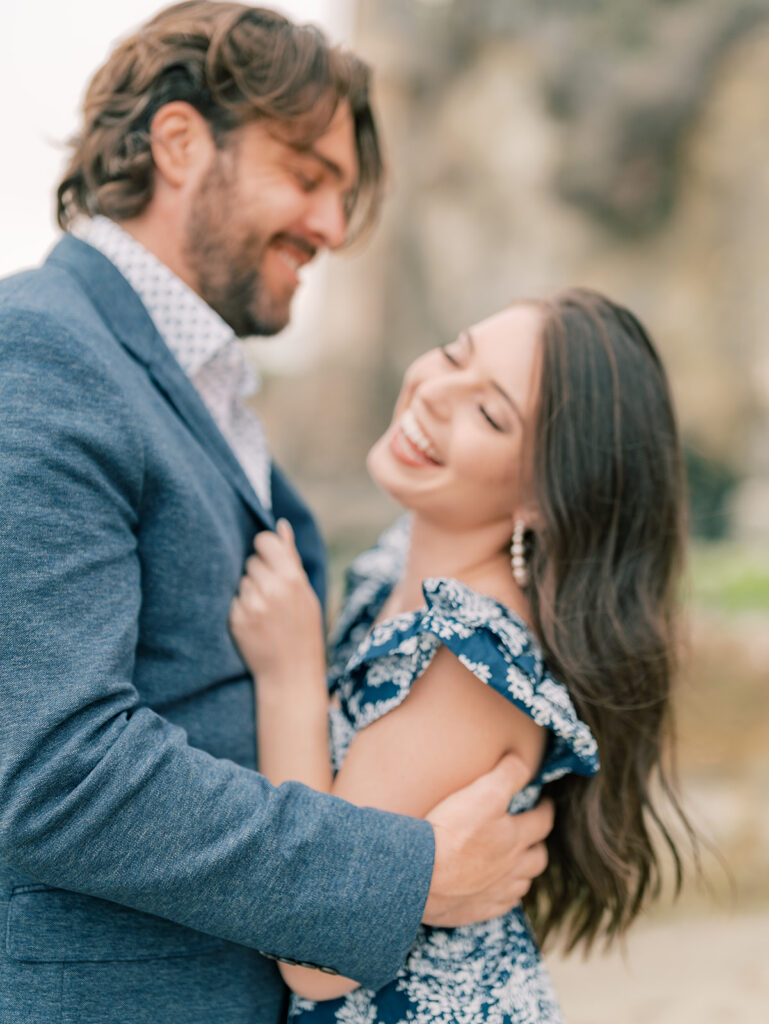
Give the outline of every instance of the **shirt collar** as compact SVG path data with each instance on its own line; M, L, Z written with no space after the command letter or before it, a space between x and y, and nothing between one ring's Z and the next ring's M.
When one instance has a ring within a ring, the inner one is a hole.
M240 344L234 332L216 312L161 261L111 219L98 215L90 219L82 219L73 226L73 233L83 241L97 249L113 263L140 297L158 331L188 376L193 377L211 358L230 344ZM258 380L254 375L249 392L258 388Z

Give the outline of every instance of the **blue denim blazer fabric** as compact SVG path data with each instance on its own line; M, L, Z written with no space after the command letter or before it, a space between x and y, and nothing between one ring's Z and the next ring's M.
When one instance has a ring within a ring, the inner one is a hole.
M91 247L66 235L43 267L0 282L0 717L0 1022L9 1023L273 1024L282 1015L286 995L273 962L257 952L327 966L376 989L394 976L414 938L430 881L434 839L427 823L349 805L294 783L274 789L256 771L253 686L227 630L228 611L256 530L274 526L187 377L164 344L136 294L112 264ZM308 575L323 595L324 550L311 515L277 468L272 468L274 511L293 522Z

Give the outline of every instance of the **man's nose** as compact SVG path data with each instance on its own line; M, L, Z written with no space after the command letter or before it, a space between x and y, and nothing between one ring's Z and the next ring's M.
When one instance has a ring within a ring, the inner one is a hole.
M307 226L312 235L314 244L319 248L336 249L342 246L347 237L348 225L347 213L343 197L336 190L330 189L319 190L313 198L313 202L307 218Z

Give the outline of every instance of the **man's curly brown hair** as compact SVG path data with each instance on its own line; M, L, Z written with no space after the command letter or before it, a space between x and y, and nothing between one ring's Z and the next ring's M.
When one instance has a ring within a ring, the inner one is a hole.
M141 215L153 195L154 165L151 149L151 126L154 115L166 103L182 100L190 104L206 119L217 147L224 147L231 132L254 119L272 121L278 134L297 145L305 147L324 133L340 101L350 103L359 169L357 184L349 200L348 221L356 214L352 235L375 220L382 197L383 166L375 121L369 101L369 67L353 54L330 45L324 35L313 26L298 26L273 11L235 3L191 0L164 9L136 33L120 44L94 76L84 98L82 131L71 141L72 157L57 191L57 221L65 230L77 216L102 214L118 221Z

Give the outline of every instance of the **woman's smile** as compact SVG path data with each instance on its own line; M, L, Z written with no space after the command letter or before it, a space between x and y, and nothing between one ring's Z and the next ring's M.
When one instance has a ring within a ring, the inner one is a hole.
M486 528L490 522L505 522L511 529L515 510L525 497L528 456L524 444L527 424L532 420L539 382L541 311L532 304L517 304L462 332L454 342L421 355L407 371L392 424L369 453L368 467L374 482L404 507L453 529Z
M422 428L411 409L407 409L398 421L390 442L390 448L394 456L401 461L414 466L432 466L441 465L434 444Z

